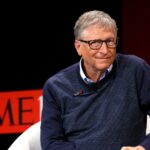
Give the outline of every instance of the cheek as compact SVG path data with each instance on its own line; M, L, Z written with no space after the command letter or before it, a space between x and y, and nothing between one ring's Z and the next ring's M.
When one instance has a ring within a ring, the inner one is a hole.
M84 53L84 55L82 57L87 67L88 66L95 66L95 60L94 55L88 53Z
M116 57L116 50L112 52L112 61L114 61Z
M85 59L87 61L91 61L94 56L95 55L92 55L89 51L85 50L86 51L82 51L82 55L83 59Z

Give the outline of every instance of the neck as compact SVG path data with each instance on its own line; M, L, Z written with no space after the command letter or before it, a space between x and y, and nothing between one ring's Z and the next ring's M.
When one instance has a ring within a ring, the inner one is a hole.
M90 69L92 70L86 70L88 69L84 68L85 75L94 82L96 83L100 78L101 76L105 71L106 70L100 71L102 70L94 70Z

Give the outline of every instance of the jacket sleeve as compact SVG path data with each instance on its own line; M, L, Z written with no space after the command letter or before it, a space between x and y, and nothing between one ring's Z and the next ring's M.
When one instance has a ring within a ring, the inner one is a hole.
M144 60L141 67L140 65L137 73L137 79L138 79L137 81L139 89L139 96L141 107L144 113L150 116L150 67ZM150 134L148 134L141 144L139 145L141 145L145 148L147 149L145 150L150 150Z
M61 116L61 112L60 107L56 101L53 92L54 94L52 87L50 89L49 84L47 81L43 89L43 104L41 120L41 145L43 150L75 150L75 148L74 144L68 141L67 140L64 133L63 128L63 126Z

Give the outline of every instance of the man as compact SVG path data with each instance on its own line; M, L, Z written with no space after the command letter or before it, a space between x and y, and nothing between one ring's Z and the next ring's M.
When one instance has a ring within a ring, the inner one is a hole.
M107 14L104 12L95 10L83 13L79 18L74 27L75 43L75 47L79 56L81 56L81 61L59 72L55 75L48 79L43 88L43 105L41 125L41 143L43 150L150 150L150 135L145 136L146 120L147 114L150 114L150 66L142 59L132 55L116 54L117 38L117 29L116 22Z

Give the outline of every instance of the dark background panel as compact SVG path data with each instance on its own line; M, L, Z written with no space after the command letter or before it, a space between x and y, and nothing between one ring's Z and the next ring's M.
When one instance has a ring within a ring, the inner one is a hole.
M124 53L129 54L134 54L139 56L146 60L150 65L150 45L149 47L150 35L150 1L146 0L134 0L130 1L128 0L124 0L122 10L123 10L122 17L122 27L123 41L122 45L123 49L122 49Z
M42 88L44 83L48 77L54 74L61 69L74 63L79 60L79 58L74 48L74 44L73 27L75 22L79 15L85 11L90 10L96 9L103 10L109 13L112 17L116 19L119 27L120 25L121 5L119 0L115 0L115 5L113 8L114 1L100 0L78 0L69 2L65 1L55 1L51 4L42 2L38 3L29 3L25 2L15 3L7 3L3 11L2 32L2 43L0 65L1 70L0 81L0 91L10 90L29 89Z

